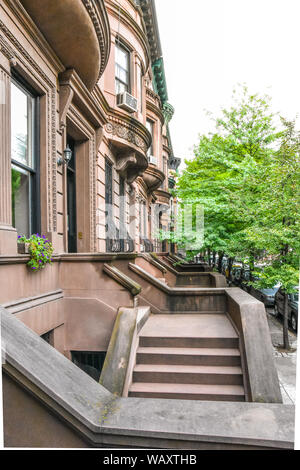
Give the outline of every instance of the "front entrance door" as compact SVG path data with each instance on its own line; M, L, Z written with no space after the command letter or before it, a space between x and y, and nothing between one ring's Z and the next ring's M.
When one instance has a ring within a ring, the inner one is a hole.
M77 252L77 233L76 210L76 162L75 141L70 137L67 138L67 143L72 151L72 157L68 165L67 170L67 210L68 232L68 252L73 253Z

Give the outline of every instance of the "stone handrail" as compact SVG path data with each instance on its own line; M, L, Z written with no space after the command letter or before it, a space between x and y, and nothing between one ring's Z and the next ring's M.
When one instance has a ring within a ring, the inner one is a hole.
M0 306L2 339L4 399L4 438L7 446L14 446L17 441L19 446L36 447L38 442L41 447L46 447L51 437L52 447L69 447L70 430L80 442L80 447L126 447L198 449L293 449L295 407L290 405L258 403L210 402L116 397L95 381L69 360L48 344L20 321ZM7 381L18 389L19 400L15 401L7 391ZM47 418L60 427L60 433L49 434ZM44 413L41 420L31 420L33 410Z
M123 273L120 270L113 266L109 265L105 263L103 267L103 271L120 284L130 291L133 296L134 296L138 295L141 291L141 286Z
M137 343L137 335L147 320L150 314L150 307L138 307L136 308L120 308L114 326L106 356L99 382L108 390L112 393L118 396L127 395L127 390L129 383L134 361Z

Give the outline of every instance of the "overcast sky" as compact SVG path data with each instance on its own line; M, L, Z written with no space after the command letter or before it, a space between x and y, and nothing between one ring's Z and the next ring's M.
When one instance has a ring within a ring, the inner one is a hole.
M221 106L230 106L233 87L239 82L246 82L251 92L267 92L273 99L273 109L292 119L300 110L300 0L156 0L157 13L166 72L169 101L175 108L175 113L170 125L172 139L175 155L181 158L191 158L193 145L197 143L199 133L205 133L212 129L212 124L204 110L209 110L216 114Z

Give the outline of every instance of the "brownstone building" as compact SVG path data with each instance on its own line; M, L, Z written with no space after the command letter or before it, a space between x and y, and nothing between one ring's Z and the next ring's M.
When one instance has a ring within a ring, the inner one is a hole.
M154 0L1 0L0 7L0 307L2 326L4 441L7 447L114 447L209 448L291 448L293 409L282 411L281 398L263 306L236 289L228 289L224 276L208 271L207 266L184 263L174 254L175 248L160 240L159 230L169 228L170 216L177 206L171 192L180 160L173 155L169 126L174 110L169 102ZM29 268L30 253L17 242L19 236L29 236L36 233L50 240L54 246L53 263L35 271ZM277 441L276 426L285 428ZM157 351L158 346L172 351ZM264 431L271 425L271 434Z
M163 211L155 210L155 203L168 209L171 196L168 187L168 169L172 154L168 125L174 109L167 102L167 91L154 2L114 1L101 2L85 1L45 2L25 0L3 2L1 14L1 78L3 102L1 152L1 254L17 253L16 236L43 233L52 241L56 253L70 252L75 253L151 251L161 248L153 238L161 222ZM64 159L67 149L71 150L71 158L67 165Z

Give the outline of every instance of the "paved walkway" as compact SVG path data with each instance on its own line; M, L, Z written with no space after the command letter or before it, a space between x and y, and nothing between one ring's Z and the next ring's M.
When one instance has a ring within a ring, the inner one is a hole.
M296 371L297 349L297 335L290 331L289 332L289 339L292 352L286 352L282 350L283 336L282 330L283 328L281 321L277 319L272 315L268 309L268 320L272 342L274 349L274 356L281 388L282 397L285 404L295 404L296 400Z

